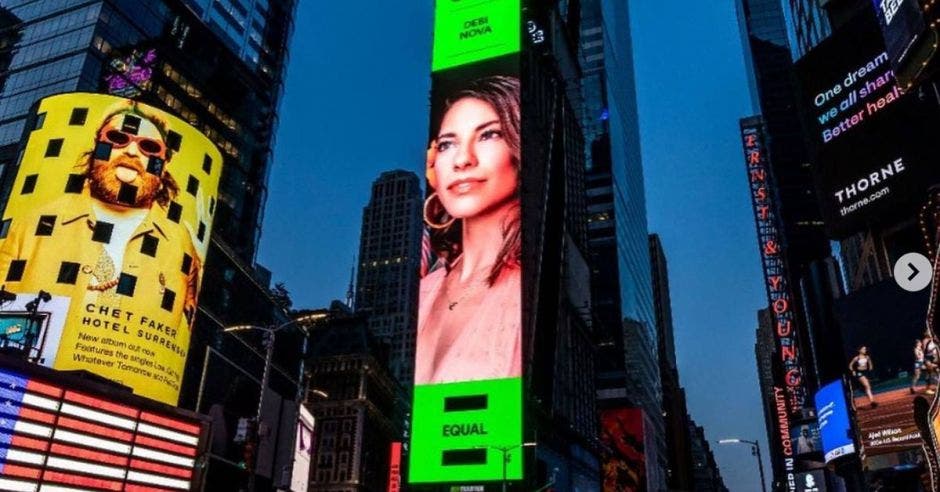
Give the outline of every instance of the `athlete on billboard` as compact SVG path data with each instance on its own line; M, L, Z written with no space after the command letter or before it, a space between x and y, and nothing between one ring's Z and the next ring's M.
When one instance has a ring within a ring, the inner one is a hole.
M869 376L873 368L873 362L868 353L866 346L861 346L858 350L857 354L851 361L849 365L849 369L862 386L868 398L872 408L878 407L878 405L872 394Z
M932 383L931 372L926 366L924 346L923 340L917 338L913 351L914 357L913 374L911 380L910 393L913 394L916 392L916 387L921 377L922 371L927 370L926 376L927 384L926 390L930 392Z
M520 83L516 77L493 76L480 79L448 98L437 135L433 138L428 152L427 173L430 195L424 204L424 219L430 230L430 244L435 261L421 281L416 356L415 383L422 384L517 377L521 376L521 227L519 185L520 157Z
M173 152L167 145L167 122L128 100L113 108L103 119L79 166L86 183L72 193L66 193L24 216L15 218L0 251L0 277L13 292L34 292L54 286L71 289L84 301L83 308L99 312L104 309L113 314L115 309L143 312L142 306L155 304L169 314L172 324L166 330L176 330L184 316L188 322L195 311L200 263L189 228L168 217L167 207L180 189L167 168Z

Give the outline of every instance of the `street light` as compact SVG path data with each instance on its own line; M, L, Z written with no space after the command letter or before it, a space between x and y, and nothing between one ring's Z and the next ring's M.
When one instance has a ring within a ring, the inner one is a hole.
M266 327L254 325L238 325L224 328L223 333L232 333L241 331L258 330L264 333L263 340L266 350L257 410L255 418L255 430L252 439L254 445L257 449L264 399L265 391L268 385L274 350L275 335L279 331L293 325L322 319L327 317L327 313L315 313L292 319L279 325L273 325ZM255 463L248 463L249 468L248 491L255 492ZM257 458L253 455L252 462Z
M764 472L760 451L760 447L758 441L751 441L740 439L723 439L718 441L719 444L736 444L738 443L752 445L752 454L756 456L758 461L761 485L762 492L766 492Z
M510 452L518 448L529 447L534 447L538 444L534 442L524 442L524 443L507 446L491 446L493 445L479 447L478 449L493 449L502 452L502 491L506 492L507 488L507 466L509 462L509 452Z

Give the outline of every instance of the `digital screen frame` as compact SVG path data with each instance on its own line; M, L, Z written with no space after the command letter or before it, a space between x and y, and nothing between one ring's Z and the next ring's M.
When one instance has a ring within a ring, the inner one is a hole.
M435 12L435 36L432 68L431 125L425 170L427 193L424 211L427 247L422 255L412 431L408 480L409 484L466 483L523 479L521 197L519 193L522 169L520 63L519 53L522 33L520 0L488 0L464 4L438 0Z
M26 310L25 303L36 298L39 312L49 312L48 328L37 349L43 364L61 370L86 370L131 388L138 394L174 406L178 400L209 240L222 170L222 154L211 140L182 119L164 111L130 99L105 94L67 93L46 97L35 104L24 137L17 172L4 213L0 239L0 282L17 297L15 309Z

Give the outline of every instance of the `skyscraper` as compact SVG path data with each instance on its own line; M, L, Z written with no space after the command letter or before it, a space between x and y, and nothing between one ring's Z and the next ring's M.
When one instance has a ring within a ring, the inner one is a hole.
M802 135L802 124L797 110L797 92L793 70L793 57L788 34L801 19L795 18L789 24L787 12L795 12L784 8L783 2L768 2L760 0L738 0L738 13L748 78L755 112L762 116L767 128L770 165L776 185L775 194L780 206L779 214L787 247L787 261L792 271L798 272L811 261L824 258L829 255L829 245L823 230L823 224L812 178L808 149Z
M591 254L593 307L599 322L595 328L598 350L598 396L600 405L630 405L643 407L651 419L658 464L665 462L666 449L661 411L662 400L657 352L656 316L653 297L643 173L640 153L638 120L628 2L602 2L598 0L581 1L580 58L584 66L582 81L583 109L581 113L581 123L586 135L588 235Z
M826 38L832 32L828 16L817 0L789 0L784 10L788 36L792 58L797 60Z
M691 446L688 423L689 418L685 392L680 384L676 361L675 344L667 259L660 239L657 234L650 234L649 242L658 338L657 343L658 364L661 381L662 395L662 410L668 461L664 462L667 483L669 490L689 490L693 484Z
M4 14L0 16L0 60L9 60L9 68L0 77L0 167L3 171L0 201L6 204L17 169L16 154L32 104L44 97L63 92L114 92L117 88L105 80L120 64L143 53L151 53L145 76L121 87L122 94L177 115L211 139L221 151L223 159L218 201L212 204L214 224L204 264L200 302L195 319L178 405L214 416L218 431L210 453L209 480L222 489L233 489L244 480L241 446L232 441L238 419L255 416L263 362L260 334L231 335L223 332L224 326L247 324L266 326L286 321L285 305L271 295L267 284L271 275L254 261L260 232L278 108L296 2L292 0L253 1L244 39L227 39L193 10L195 3L182 0L135 2L85 1L51 2L12 0L3 2ZM288 412L297 389L301 345L298 333L286 330L278 337L275 350L277 363L270 384L276 397L267 398L263 420L274 429L282 424L272 415ZM265 441L257 451L259 486L271 485L280 475L276 443ZM285 428L292 432L293 422L287 417Z
M370 201L363 210L355 304L356 310L367 315L369 330L377 340L390 345L389 364L391 373L404 388L413 386L415 348L422 227L422 193L417 176L411 172L398 170L385 172L373 183Z

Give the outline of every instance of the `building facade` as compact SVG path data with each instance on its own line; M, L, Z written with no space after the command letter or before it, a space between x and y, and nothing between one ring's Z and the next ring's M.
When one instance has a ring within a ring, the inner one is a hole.
M657 234L650 234L649 243L657 328L657 354L662 393L662 408L667 454L667 460L664 465L668 490L691 490L694 482L691 448L691 437L689 433L689 416L685 392L680 383L676 362L675 341L668 273L668 262L661 240Z
M296 405L293 401L298 391L302 333L288 329L276 339L276 361L263 414L266 427L272 430L250 457L235 437L239 420L256 415L265 350L259 333L223 334L225 326L248 324L266 326L287 321L286 306L269 291L270 272L255 263L267 188L274 134L296 2L289 0L254 1L250 24L255 27L238 43L222 36L220 30L195 11L197 1L171 0L144 2L121 0L70 0L58 1L8 0L0 6L0 60L8 66L0 74L0 201L6 204L17 169L18 146L33 104L43 97L64 92L115 92L106 80L116 62L150 51L154 60L147 77L123 88L122 94L177 115L210 138L220 150L224 161L218 201L213 204L214 224L204 265L200 303L196 316L178 405L213 417L215 432L207 473L209 482L231 491L245 482L247 468L257 471L259 490L282 483L288 463L280 458L277 435L290 442L285 432L293 432Z
M407 406L403 389L387 370L389 349L374 339L364 316L354 314L337 301L325 312L329 318L309 327L312 347L307 363L307 373L310 379L310 387L318 390L323 399L309 392L308 401L316 422L311 460L310 491L371 491L388 490L389 471L392 443L401 441Z
M603 2L599 0L580 1L581 14L579 45L579 58L583 66L581 81L583 104L580 116L585 135L588 230L592 276L592 299L597 321L595 335L598 351L598 401L601 406L633 405L643 407L652 421L650 433L655 444L647 458L661 464L667 461L664 425L661 417L662 394L657 355L656 317L647 235L648 231L640 145L629 9L629 2ZM650 484L652 491L666 486L662 484Z
M389 370L395 379L406 388L413 386L420 259L421 252L423 195L418 178L414 173L399 170L386 172L373 182L370 200L363 210L355 301L355 309L366 315L370 330L376 339L388 344L390 348Z
M715 458L708 441L705 436L705 432L703 427L699 426L692 420L689 425L689 430L692 437L692 444L691 449L693 457L695 483L693 491L697 492L727 492L727 489L722 478Z

